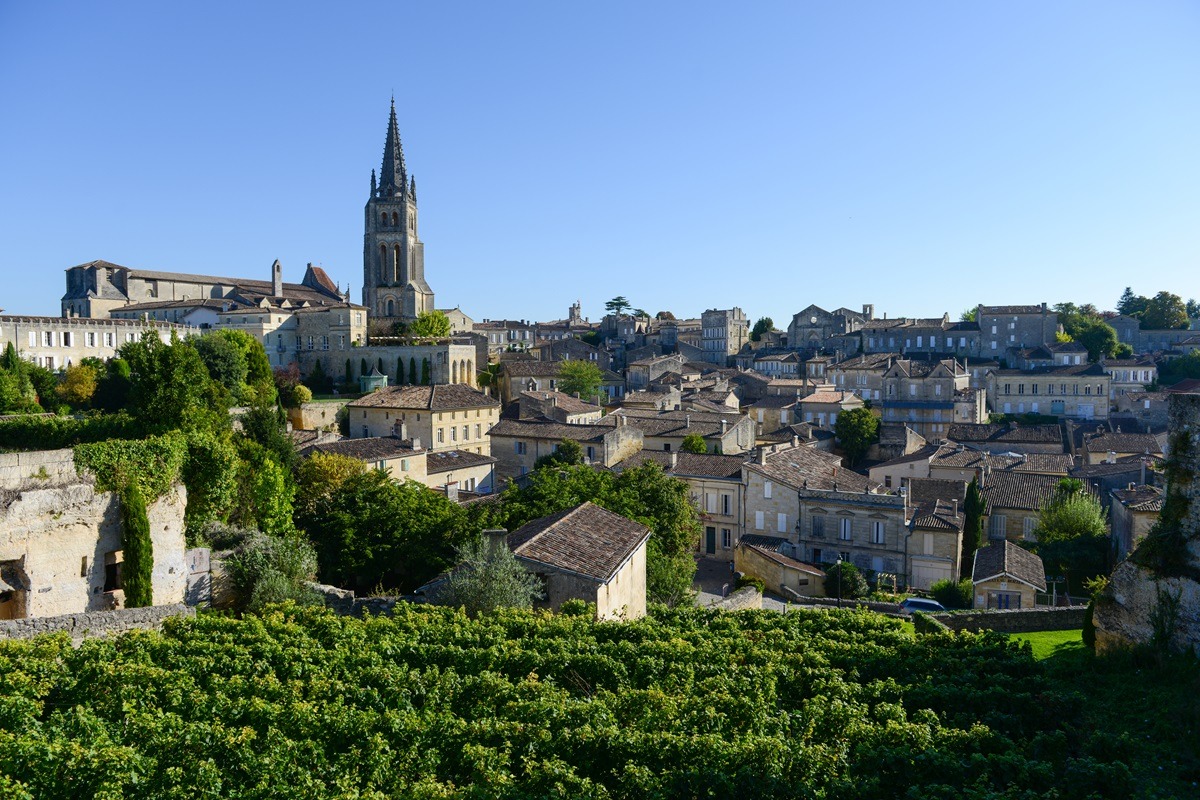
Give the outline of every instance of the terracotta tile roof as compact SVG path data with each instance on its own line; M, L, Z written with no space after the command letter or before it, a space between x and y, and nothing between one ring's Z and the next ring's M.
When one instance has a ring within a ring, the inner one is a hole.
M589 424L585 425L560 423L547 420L526 420L502 419L488 431L490 437L509 437L560 441L567 439L579 442L592 442L599 441L615 427L610 424Z
M426 409L431 411L499 407L499 402L478 390L464 384L447 384L430 386L394 386L382 388L349 403L347 407L358 408Z
M1134 511L1161 512L1165 501L1164 493L1156 487L1144 485L1139 485L1129 489L1116 489L1111 492L1112 496L1124 506Z
M603 584L609 582L637 549L647 541L651 532L649 528L586 501L579 506L527 523L508 535L507 541L514 554L522 560L579 575Z
M556 407L563 410L569 414L583 414L601 412L600 406L584 401L579 398L557 391L521 392L521 397L526 397L536 400L547 400L554 399Z
M370 462L410 456L423 451L413 449L411 439L401 439L394 437L370 437L366 438L343 439L336 441L313 444L307 449L311 452L319 452L346 456L360 460Z
M1054 495L1062 478L1056 475L1044 475L1028 473L1006 472L993 471L986 479L981 491L987 504L989 514L1006 509L1012 509L1030 511L1039 511Z
M679 452L674 453L658 450L644 450L614 465L611 469L615 472L619 472L636 467L648 462L658 463L668 474L680 477L710 478L735 481L740 481L742 465L746 462L744 457L709 454L698 454Z
M861 400L851 392L845 391L818 391L800 399L801 404L835 404L847 402L862 404Z
M912 516L912 524L914 528L941 530L955 530L961 532L965 524L965 515L962 510L961 503L955 503L940 499L930 505L918 508Z
M775 537L753 534L742 536L739 540L739 546L752 548L760 555L782 566L792 568L817 577L825 577L825 573L816 566L802 562L782 554L779 550L785 540Z
M957 469L981 469L988 465L994 470L1042 473L1066 476L1073 465L1073 458L1067 454L1023 453L1005 454L990 454L986 452L970 449L957 450L953 448L944 448L931 459L931 467L941 467Z
M1012 426L981 423L953 423L948 427L947 438L952 441L964 443L1041 444L1062 444L1063 440L1061 429L1058 425L1032 425Z
M745 468L762 473L773 480L798 489L807 485L809 489L833 490L835 483L839 491L860 492L876 487L868 478L844 467L840 457L807 446L787 447L766 455L766 464L760 464L755 461L746 462Z
M459 469L465 469L495 463L497 459L484 455L463 450L455 450L430 453L426 456L427 474L434 474Z
M1151 434L1129 433L1101 433L1084 438L1084 445L1090 453L1103 453L1112 452L1128 454L1162 454L1162 448L1157 438Z
M1007 540L993 540L990 544L976 551L973 568L973 582L977 583L1003 576L1017 580L1044 592L1047 587L1043 562L1037 555Z

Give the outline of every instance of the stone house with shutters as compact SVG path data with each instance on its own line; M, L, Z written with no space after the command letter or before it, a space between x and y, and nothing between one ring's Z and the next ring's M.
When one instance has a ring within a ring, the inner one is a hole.
M1122 433L1119 427L1114 431L1098 431L1094 433L1084 433L1082 441L1082 447L1085 465L1093 465L1104 463L1115 463L1119 460L1137 456L1150 456L1158 460L1164 455L1163 448L1166 437L1165 433L1157 435L1145 433Z
M801 421L823 428L831 429L835 427L838 415L846 411L864 407L864 402L851 392L827 389L821 389L800 399L798 406L803 417Z
M755 443L754 423L746 416L736 412L722 413L683 411L668 411L662 412L624 408L604 418L604 424L615 424L618 417L627 425L639 429L644 437L644 449L671 451L678 451L688 435L699 435L705 442L708 452L729 455L744 453L752 449Z
M952 423L981 423L984 418L984 395L969 388L970 378L965 368L955 359L930 360L895 359L882 376L883 399L880 404L883 422L902 422L928 441L937 442L945 439Z
M1009 609L1032 608L1036 605L1037 593L1047 591L1043 561L1037 555L1007 540L993 540L986 546L975 551L972 576L975 609Z
M616 473L650 462L659 464L667 474L685 481L689 487L689 494L699 513L702 530L698 550L702 556L723 561L731 561L743 533L742 528L744 496L742 478L743 456L686 453L645 450L611 467Z
M1004 358L1010 349L1022 349L1056 342L1056 335L1059 329L1057 313L1047 307L1046 303L1034 305L977 306L975 321L979 328L979 349L973 354L982 357L999 359Z
M533 419L542 418L567 424L592 424L600 422L604 413L601 407L584 401L579 398L556 391L540 391L536 392L523 392L517 399L518 419Z
M799 397L776 394L770 394L761 398L748 407L748 416L755 425L757 438L776 432L784 427L795 424L800 421Z
M563 361L512 360L503 361L498 382L501 398L505 403L512 401L523 392L556 391ZM602 400L614 401L623 396L625 391L625 381L619 374L603 369L600 391Z
M909 534L906 538L907 574L907 586L925 591L937 580L957 580L961 572L962 538L965 521L963 506L967 485L961 480L917 479L910 480L906 488Z
M1063 478L1058 475L1048 475L1010 471L993 471L985 471L980 489L986 504L984 524L989 540L1007 539L1011 541L1036 541L1035 531L1037 527L1040 510L1053 499Z
M828 372L830 382L839 390L851 391L860 398L874 402L882 399L884 374L890 369L894 361L902 358L897 352L881 352L877 353L865 353L840 360L829 365Z
M1116 359L1102 360L1101 365L1110 378L1110 398L1115 404L1119 397L1129 393L1144 393L1146 385L1156 383L1158 376L1157 363L1150 357L1144 356L1136 359Z
M574 441L580 445L587 463L608 467L634 455L643 449L644 438L641 430L635 426L626 424L623 416L614 413L598 424L568 424L546 419L502 419L490 430L491 454L497 459L496 468L497 479L502 480L527 474L533 470L539 458L553 453L564 439Z
M0 351L11 343L22 358L51 370L60 370L79 363L83 358L93 357L106 360L115 357L119 348L126 343L139 340L145 332L155 330L165 341L173 332L182 337L199 331L186 325L145 320L103 319L68 317L0 315Z
M491 456L491 440L488 434L499 418L499 402L478 390L463 384L429 386L392 386L375 391L347 404L350 435L354 438L392 436L403 425L407 435L420 440L431 453L460 449Z

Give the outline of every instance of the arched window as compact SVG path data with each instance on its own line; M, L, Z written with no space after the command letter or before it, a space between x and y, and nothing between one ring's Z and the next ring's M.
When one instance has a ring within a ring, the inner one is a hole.
M467 378L466 382L470 385L474 385L474 376L473 361L468 358L467 365Z
M458 365L456 362L451 364L451 383L454 384L458 383Z
M388 272L387 265L387 246L381 243L380 248L379 281L386 281Z
M394 248L393 274L392 278L393 282L404 282L404 278L400 274L401 252L398 243Z
M394 302L392 299L388 299L386 305L386 316L394 316Z
M386 227L388 223L387 213L385 212L381 212L380 225Z
M395 212L393 212L392 217L392 223L394 227L398 227L399 223L398 214Z

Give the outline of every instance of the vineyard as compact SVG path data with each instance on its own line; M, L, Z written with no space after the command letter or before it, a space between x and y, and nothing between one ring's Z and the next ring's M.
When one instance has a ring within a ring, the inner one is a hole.
M1096 738L1072 734L1083 710L1080 695L1054 690L1028 651L995 634L912 636L896 621L864 612L744 613L658 609L635 623L595 623L586 615L505 612L473 621L450 609L400 606L395 617L357 620L311 609L290 609L241 620L215 615L169 621L164 633L139 633L72 646L65 637L0 643L0 796L7 798L384 798L485 797L1016 798L1125 796L1131 790L1131 770Z

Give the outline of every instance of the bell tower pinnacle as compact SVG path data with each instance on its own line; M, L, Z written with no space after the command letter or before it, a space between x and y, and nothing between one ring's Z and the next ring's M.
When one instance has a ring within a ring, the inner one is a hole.
M365 210L363 303L371 317L410 322L421 313L434 310L434 293L424 279L423 244L417 235L417 207L414 178L407 172L393 98L390 111L381 169L377 183L373 171L370 195Z

